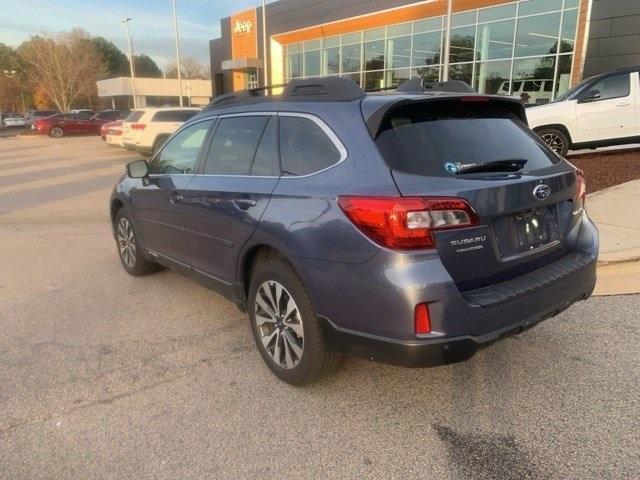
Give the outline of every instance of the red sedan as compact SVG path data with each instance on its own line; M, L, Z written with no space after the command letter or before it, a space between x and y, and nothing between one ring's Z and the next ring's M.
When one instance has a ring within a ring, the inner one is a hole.
M40 134L47 134L52 137L59 138L69 134L95 134L99 133L102 122L96 118L78 114L57 114L34 121L31 129Z

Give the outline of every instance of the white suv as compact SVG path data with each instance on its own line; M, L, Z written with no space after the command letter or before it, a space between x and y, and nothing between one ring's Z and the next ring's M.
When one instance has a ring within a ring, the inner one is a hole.
M532 107L526 110L529 126L560 155L565 155L569 149L596 148L606 146L640 143L640 66L635 66L592 77L584 80L560 96L550 104Z
M136 151L144 155L151 155L160 148L166 139L186 121L201 111L198 107L162 107L160 108L146 108L133 110L123 122L122 144L124 148Z

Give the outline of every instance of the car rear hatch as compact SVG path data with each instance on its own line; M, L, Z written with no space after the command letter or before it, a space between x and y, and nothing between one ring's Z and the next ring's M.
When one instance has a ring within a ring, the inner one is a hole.
M519 277L562 260L574 250L582 204L577 191L579 183L575 168L549 150L537 136L527 128L524 109L517 101L507 98L466 95L443 97L410 97L384 106L368 118L367 123L378 149L389 166L401 196L415 197L456 197L464 199L478 215L477 224L471 227L434 231L438 255L461 291L471 291Z

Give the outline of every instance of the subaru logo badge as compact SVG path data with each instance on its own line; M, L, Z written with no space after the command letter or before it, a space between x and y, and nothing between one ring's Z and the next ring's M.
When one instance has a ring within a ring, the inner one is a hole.
M534 188L533 193L534 197L538 199L539 200L543 200L550 196L551 190L549 186L545 184L540 184Z

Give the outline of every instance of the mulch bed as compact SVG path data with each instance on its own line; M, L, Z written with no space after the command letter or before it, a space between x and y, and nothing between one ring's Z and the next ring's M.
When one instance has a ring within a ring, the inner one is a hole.
M605 151L576 155L567 157L567 160L574 165L584 171L587 187L587 192L591 193L609 187L640 178L640 149L631 149L627 150Z

